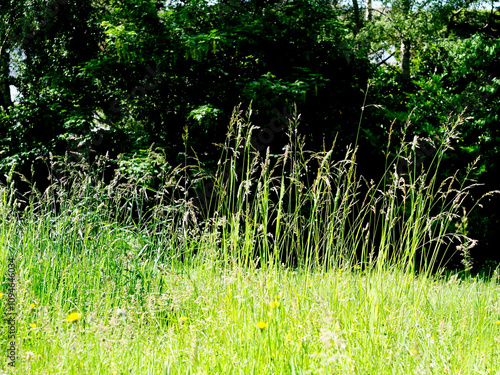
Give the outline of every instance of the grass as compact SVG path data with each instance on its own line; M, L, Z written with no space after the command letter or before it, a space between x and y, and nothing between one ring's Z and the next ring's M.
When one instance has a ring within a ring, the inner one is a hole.
M461 121L453 122L441 136L438 152L423 170L410 170L404 176L390 170L394 162L387 151L387 171L381 182L364 184L356 173L356 151L348 151L343 160L334 161L332 149L309 154L295 131L299 117L289 124L290 143L281 156L259 155L252 150L250 140L254 127L235 112L216 174L210 176L197 162L173 169L152 149L148 157L119 161L120 170L113 180L103 184L101 164L89 165L84 161L62 161L66 169L47 190L31 196L22 210L15 208L20 200L12 184L2 188L0 203L0 273L6 275L9 252L15 254L17 275L16 368L9 367L5 356L0 357L0 367L5 374L317 374L499 374L500 313L498 275L477 279L465 272L453 275L444 272L443 242L454 240L462 253L465 271L470 266L473 241L467 237L467 217L462 205L475 182L458 181L456 175L440 182L437 171ZM411 161L415 154L415 144L402 142L397 157ZM7 353L6 323L3 319L2 351ZM193 197L193 192L204 195L201 206ZM5 318L6 303L1 303L0 314ZM1 288L8 287L5 275Z
M336 270L307 272L282 269L217 268L210 264L186 270L174 267L168 271L155 271L144 265L141 270L146 286L138 280L133 290L106 280L106 276L91 271L94 282L90 282L83 276L93 268L76 260L61 270L60 284L49 292L33 288L37 280L21 274L18 296L18 343L20 358L17 369L6 373L33 374L187 374L275 373L402 374L420 373L453 374L496 374L500 369L500 328L497 280L438 278L419 278L395 271ZM68 324L66 318L73 309L82 313L80 320ZM74 297L62 298L65 289ZM268 326L259 330L258 323L263 322ZM122 259L123 267L127 267L128 261Z

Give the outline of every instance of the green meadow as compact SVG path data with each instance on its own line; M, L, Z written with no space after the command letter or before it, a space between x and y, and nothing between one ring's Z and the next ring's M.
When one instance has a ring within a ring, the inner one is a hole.
M41 193L33 186L33 195L21 196L12 183L0 188L0 275L7 275L10 253L16 267L15 318L15 368L5 355L0 356L1 374L411 374L500 374L500 313L498 272L472 276L469 271L474 240L467 237L467 215L460 204L475 184L467 178L474 165L464 172L462 181L456 175L440 181L438 171L457 134L462 119L451 122L426 169L416 168L398 176L394 158L387 157L385 174L380 181L366 181L356 172L356 149L347 149L344 160L334 160L332 149L308 152L292 120L288 126L289 144L280 155L258 154L249 143L255 127L236 112L230 125L217 170L209 174L193 155L180 167L165 164L161 151L151 148L136 173L120 167L111 181L104 182L105 157L95 162L48 159L49 166L62 165L65 172ZM411 161L415 156L415 144L401 141L398 157ZM445 266L450 252L460 254L463 268L453 271ZM0 315L5 318L7 277L3 276ZM207 193L201 206L191 198L194 186ZM7 339L0 348L7 354ZM5 336L8 324L2 320Z

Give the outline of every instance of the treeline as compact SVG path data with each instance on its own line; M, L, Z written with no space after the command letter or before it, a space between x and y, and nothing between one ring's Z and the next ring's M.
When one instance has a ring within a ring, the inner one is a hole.
M62 172L56 168L47 168L49 155L65 155L74 160L83 156L91 163L97 155L110 154L111 170L119 166L131 174L141 174L153 165L144 156L152 144L161 149L172 166L189 160L194 154L208 172L214 169L221 150L213 145L224 141L232 111L240 104L243 112L251 111L251 122L259 128L251 142L260 153L280 154L287 141L287 124L295 104L301 120L297 132L304 135L307 148L317 150L328 148L334 141L338 159L344 156L349 144L359 144L358 171L368 179L378 179L384 172L386 152L395 154L396 139L403 136L419 145L418 162L398 162L395 171L402 174L410 166L424 166L432 159L434 146L442 137L448 117L464 113L468 119L443 166L442 177L453 176L457 169L464 169L479 157L472 176L485 185L476 189L470 202L463 202L466 211L487 191L500 188L497 177L500 173L499 78L500 65L499 12L485 3L399 0L385 2L375 9L370 2L345 4L322 0L274 1L248 0L163 2L155 0L94 0L90 1L54 0L6 0L0 7L0 167L5 175L14 167L41 191L49 184L48 175L57 178ZM480 241L471 253L477 264L500 261L495 233L500 227L500 201L492 195L483 200L483 206L470 216L467 233ZM9 92L12 86L20 93L15 100Z

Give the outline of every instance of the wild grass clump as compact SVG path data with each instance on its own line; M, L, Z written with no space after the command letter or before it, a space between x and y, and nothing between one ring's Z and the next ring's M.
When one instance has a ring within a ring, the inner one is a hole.
M304 147L304 137L298 133L299 117L295 114L288 122L288 143L281 154L259 153L251 146L256 127L251 124L249 112L245 120L240 112L235 111L230 123L225 143L215 173L208 174L196 157L189 158L186 149L184 166L173 167L167 163L161 150L151 148L145 153L128 158L121 157L114 163L114 176L106 181L104 175L110 171L110 161L105 155L91 165L82 157L76 159L51 157L48 164L53 182L42 194L35 189L22 214L24 222L44 222L48 232L59 232L85 241L93 236L96 228L114 226L126 227L136 235L146 235L153 242L139 252L147 259L192 261L219 260L227 264L235 262L245 266L257 263L261 266L283 265L298 267L389 267L396 266L411 272L427 272L444 266L450 255L446 246L452 243L461 251L465 270L471 268L470 251L476 242L467 237L467 214L463 205L475 183L467 180L475 164L467 169L461 181L456 174L439 181L439 167L457 136L462 117L448 123L437 138L431 141L436 152L422 164L417 163L419 138L415 136L409 143L403 128L403 139L394 154L387 145L385 173L378 182L368 181L357 174L356 148L348 148L342 160L335 160L335 144L318 152L307 151ZM14 215L16 202L13 188L4 191L4 215Z
M200 180L210 187L201 189L204 203L201 211L205 232L220 239L221 256L247 264L259 259L261 265L282 263L287 266L310 267L352 267L358 264L368 268L397 266L408 271L428 272L444 265L451 253L442 250L453 241L462 249L465 270L471 267L470 250L476 242L466 236L466 213L462 207L475 183L467 179L475 165L468 167L462 180L455 175L439 181L439 168L458 133L458 129L463 120L460 116L445 127L438 139L433 141L436 152L417 170L417 136L410 142L402 140L397 152L391 155L387 146L385 173L378 182L368 181L357 175L356 149L348 148L342 160L334 160L334 147L317 152L305 151L304 138L298 134L299 116L292 117L288 125L288 143L280 156L256 152L252 147L251 141L255 128L248 119L244 121L238 112L234 114L216 174ZM395 166L402 160L409 167L401 173Z
M118 158L111 178L106 156L91 164L81 156L49 159L48 165L54 172L49 188L26 197L17 193L10 173L7 186L0 188L0 269L2 280L0 299L6 287L7 254L14 254L16 269L16 326L17 368L8 368L2 356L0 367L6 374L67 374L254 373L312 374L329 373L495 373L500 370L498 351L499 336L498 276L484 280L433 273L445 264L449 243L460 245L466 270L470 265L470 249L475 242L467 237L467 213L462 206L475 182L467 180L473 164L459 181L457 174L439 181L439 169L463 119L450 122L434 144L436 152L419 168L416 162L418 139L401 142L398 152L391 154L387 145L386 172L378 182L368 182L357 174L357 148L348 149L341 160L335 160L335 146L316 152L306 151L298 129L299 116L295 115L288 124L289 141L281 155L254 151L251 140L256 127L235 111L215 173L208 173L194 155L194 162L176 168L167 163L161 151L153 148L131 158ZM0 304L0 316L5 318L5 304ZM402 159L406 169L396 167Z

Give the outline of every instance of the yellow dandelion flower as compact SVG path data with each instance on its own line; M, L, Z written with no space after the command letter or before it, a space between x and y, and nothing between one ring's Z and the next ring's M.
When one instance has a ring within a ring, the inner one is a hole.
M81 319L82 315L76 312L72 312L67 318L67 322L73 322L78 320Z
M33 303L31 303L30 306L31 309L34 309L35 308L35 304Z
M272 301L270 304L271 309L272 308L276 308L279 307L280 303L279 302L275 300L276 301Z
M268 326L269 325L264 322L260 321L257 323L257 327L261 330L262 330Z
M0 292L0 298L4 296L4 294Z
M500 321L496 321L496 324L499 325L500 325Z
M180 317L179 320L182 324L183 323L188 320L188 318L183 316L184 317Z
M33 323L31 323L30 326L32 328L36 328L37 325Z
M310 284L309 283L308 288L312 288L312 284Z

